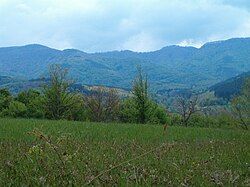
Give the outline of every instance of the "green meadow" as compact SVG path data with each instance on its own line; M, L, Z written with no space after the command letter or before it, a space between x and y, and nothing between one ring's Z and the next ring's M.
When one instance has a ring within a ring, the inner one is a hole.
M164 131L162 125L151 125L104 123L76 122L23 119L0 119L0 186L83 186L88 185L149 186L153 185L172 186L250 186L250 132L239 129L224 129L170 126Z

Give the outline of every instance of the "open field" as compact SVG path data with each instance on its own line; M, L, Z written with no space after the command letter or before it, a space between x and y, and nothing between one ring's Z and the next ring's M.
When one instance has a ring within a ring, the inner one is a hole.
M163 132L163 127L155 125L117 124L104 124L58 121L15 119L0 119L0 186L35 186L40 185L67 186L74 185L79 186L88 185L135 185L202 186L218 185L223 186L250 186L250 132L241 130L208 129L204 128L187 128L174 126L168 128L167 132Z

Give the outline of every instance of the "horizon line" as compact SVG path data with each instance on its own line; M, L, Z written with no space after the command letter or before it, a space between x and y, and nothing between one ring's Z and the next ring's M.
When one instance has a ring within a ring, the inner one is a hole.
M21 45L5 46L0 46L0 49L5 48L15 48L33 46L31 45L35 46L35 45L48 48L51 49L59 51L74 50L89 54L98 54L103 53L120 52L125 52L142 53L147 53L159 51L165 48L170 47L190 48L200 49L206 45L209 44L217 43L221 42L225 42L230 40L239 39L250 39L250 35L249 37L236 37L225 39L219 40L215 40L206 42L199 47L194 46L190 45L181 45L179 44L167 45L155 50L149 51L135 51L127 49L121 49L123 50L116 49L118 50L102 51L90 52L86 52L83 50L82 50L75 48L68 48L60 49L53 47L51 47L45 44L37 43L33 43Z

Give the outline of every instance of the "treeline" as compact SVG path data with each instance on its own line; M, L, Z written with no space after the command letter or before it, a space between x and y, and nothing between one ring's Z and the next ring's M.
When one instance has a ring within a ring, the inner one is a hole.
M240 127L248 131L250 124L250 78L246 78L244 81L240 95L233 97L228 104L223 107L219 106L213 106L211 107L206 105L207 99L203 100L197 95L193 95L188 98L181 97L177 97L174 103L174 107L178 115L172 113L171 120L172 124L181 124L184 126L189 126L212 127Z
M174 112L170 113L161 105L158 104L149 96L147 76L143 74L142 70L138 67L138 73L133 82L131 94L124 98L121 98L117 90L104 88L100 87L87 95L71 89L72 82L68 78L68 71L57 65L53 65L50 69L49 73L50 77L48 82L41 91L31 89L26 91L21 92L15 96L5 89L0 90L0 117L29 118L34 118L58 120L90 121L95 122L111 122L134 123L142 123L176 125L189 126L212 127L232 127L239 126L245 129L249 129L250 121L250 79L246 79L244 86L240 95L232 99L227 109L213 112L211 108L204 105L205 100L199 100L199 95L191 95L191 97L177 97L173 103Z
M2 117L51 119L56 120L64 119L67 120L83 121L104 122L119 122L140 123L165 124L168 120L166 109L155 102L151 99L148 93L148 86L147 77L142 72L140 68L138 70L138 74L133 82L132 92L131 95L125 98L120 98L118 92L114 89L99 88L89 95L85 95L75 91L70 90L70 86L73 82L69 80L67 76L68 74L67 70L57 65L53 65L50 69L50 80L48 84L43 86L43 90L39 91L31 89L26 91L20 92L17 96L13 96L7 89L0 89L0 116Z

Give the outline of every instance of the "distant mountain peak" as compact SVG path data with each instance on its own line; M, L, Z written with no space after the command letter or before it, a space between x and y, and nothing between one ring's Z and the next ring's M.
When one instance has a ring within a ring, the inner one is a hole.
M69 53L74 54L72 53L85 54L89 54L85 52L77 49L64 49L63 52L65 53Z
M214 41L208 42L206 43L202 46L200 47L202 48L213 45L218 45L227 43L231 43L244 42L250 42L250 37L246 37L242 38L232 38L224 40Z
M38 44L28 44L23 47L35 47L46 48L50 48L44 45Z
M236 75L250 70L250 38L236 38L228 40L208 43L201 48L177 46L177 45L167 46L159 50L151 52L135 52L127 50L121 51L116 51L97 53L86 53L76 49L57 50L38 44L27 45L22 47L0 48L0 75L4 75L16 77L20 77L26 79L34 79L47 75L48 67L52 64L60 64L69 69L71 75L77 82L86 84L128 88L131 86L131 82L136 73L136 68L139 64L148 75L153 90L161 89L188 88L193 87L198 88L205 88Z
M180 49L198 49L198 48L191 46L187 46L173 45L169 45L171 46L166 46L160 49L161 50L166 50L173 49L171 50Z

